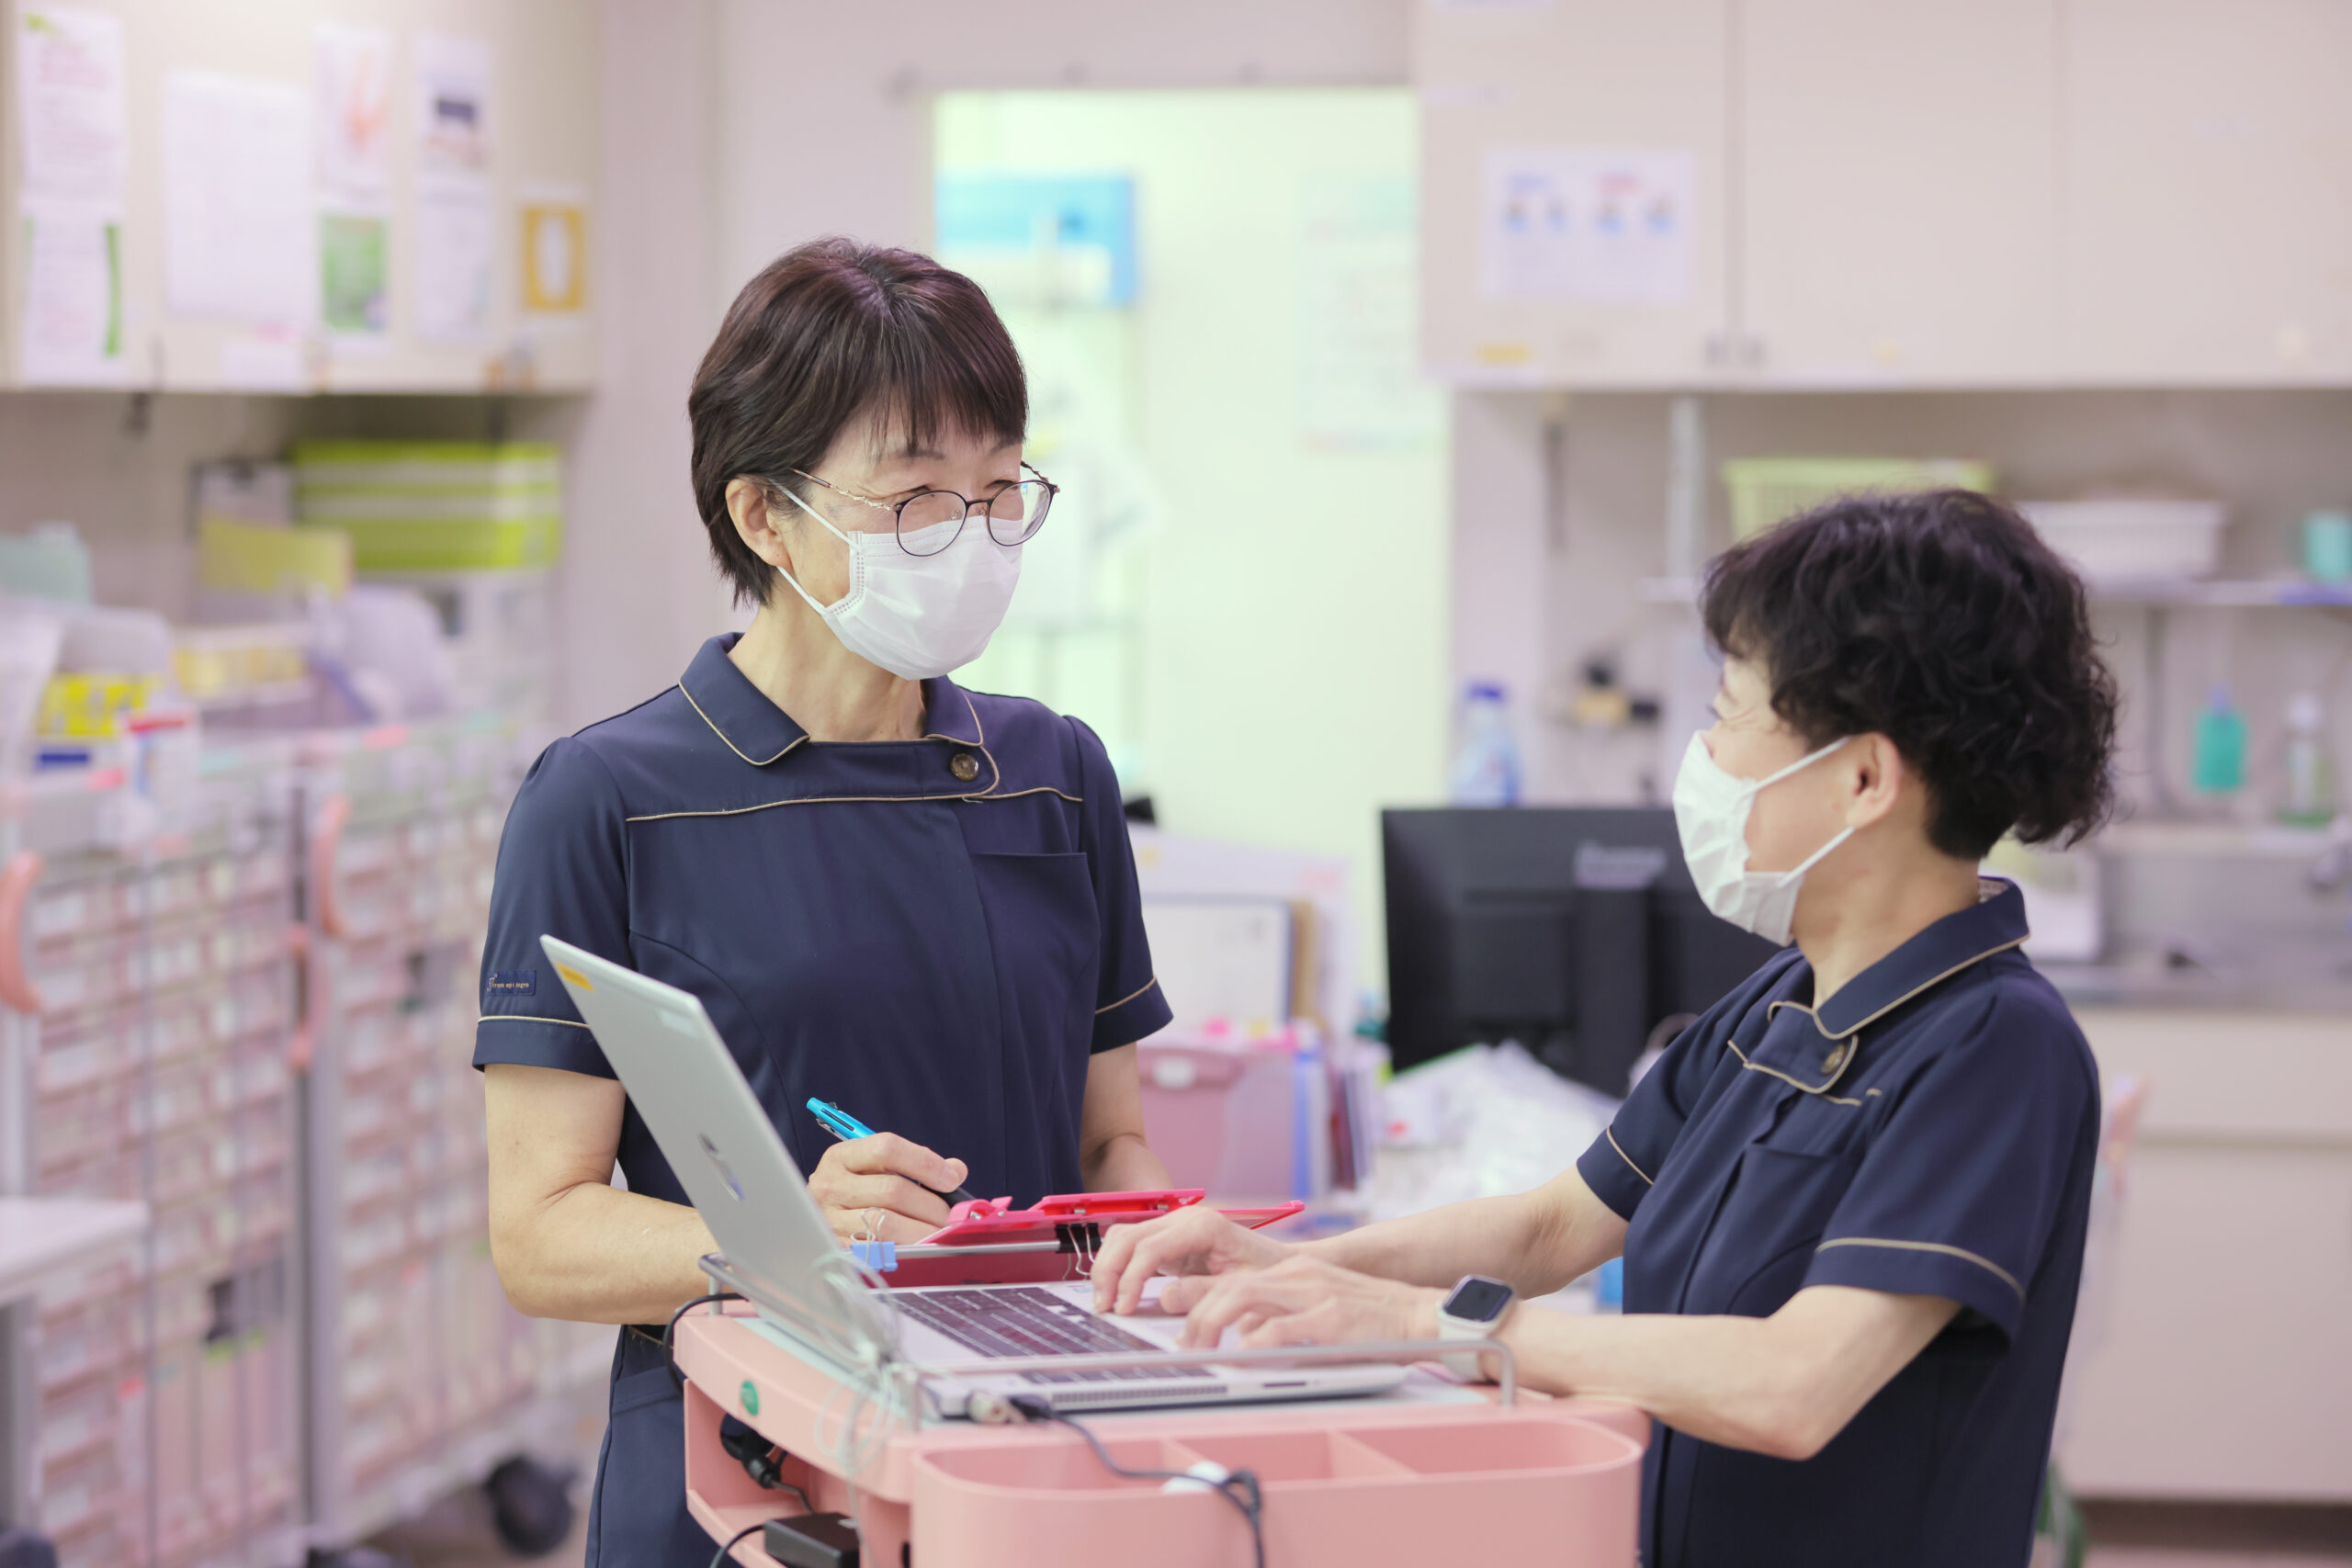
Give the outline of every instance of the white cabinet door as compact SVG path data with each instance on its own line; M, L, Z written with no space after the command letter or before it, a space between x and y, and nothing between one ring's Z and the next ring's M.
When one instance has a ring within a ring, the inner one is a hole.
M2050 378L2056 304L2056 0L1978 0L1965 6L1915 0L1742 0L1738 59L1743 360L1774 384L2012 384Z
M2064 334L2069 364L2081 380L2190 384L2352 380L2352 6L2336 0L2068 0L2065 7Z
M1728 253L1726 188L1729 0L1564 0L1549 7L1416 7L1415 73L1423 105L1423 335L1425 362L1434 375L1465 385L1688 385L1717 372L1726 321ZM1498 157L1540 170L1575 153L1631 154L1690 171L1688 198L1672 216L1684 238L1630 257L1634 276L1566 277L1577 262L1555 269L1539 250L1524 267L1497 266L1499 216L1489 178ZM1646 298L1626 298L1676 267L1679 244L1682 273Z
M2070 1484L2082 1495L2352 1502L2352 1020L2331 1017L2085 1009L2077 1015L2105 1075L2132 1072L2150 1085L2137 1152L2129 1167L2106 1289L2087 1290L2076 1330L2086 1341L2070 1373L2071 1429L2060 1457Z
M2352 1501L2352 1148L2189 1143L2152 1136L2132 1169L2115 1260L2114 1317L2109 1337L2081 1361L2072 1434L2060 1459L2071 1488L2088 1495Z

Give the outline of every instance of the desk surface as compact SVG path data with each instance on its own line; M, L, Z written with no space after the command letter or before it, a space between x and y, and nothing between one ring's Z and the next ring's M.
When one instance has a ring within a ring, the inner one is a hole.
M148 1227L148 1209L142 1202L92 1200L0 1197L0 1301L26 1295L50 1272L76 1263L137 1238Z

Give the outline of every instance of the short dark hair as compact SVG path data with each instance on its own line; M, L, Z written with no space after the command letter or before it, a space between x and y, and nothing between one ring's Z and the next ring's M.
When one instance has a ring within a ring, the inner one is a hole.
M775 582L772 570L741 539L729 512L725 494L731 479L748 475L774 487L792 488L791 471L814 468L851 422L869 418L913 450L923 449L941 429L1019 442L1026 434L1027 395L1022 362L1008 332L978 284L921 254L835 237L806 243L776 259L742 288L698 368L688 398L694 491L714 556L740 602L764 602Z
M1977 860L2011 829L2026 843L2076 842L2110 813L2118 689L2098 651L2084 589L2075 573L2009 505L1973 491L1947 490L1914 495L1842 497L1735 547L1711 562L1701 596L1706 634L1718 649L1762 667L1774 712L1811 747L1863 733L1885 734L1929 792L1928 839L1943 853Z

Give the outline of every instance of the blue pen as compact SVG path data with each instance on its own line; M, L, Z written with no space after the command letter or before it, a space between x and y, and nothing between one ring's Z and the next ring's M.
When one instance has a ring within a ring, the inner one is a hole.
M811 1097L806 1103L807 1108L837 1140L847 1141L875 1136L876 1133L854 1117L830 1103ZM934 1190L926 1189L951 1204L975 1201L974 1194L960 1187L952 1192L938 1192Z

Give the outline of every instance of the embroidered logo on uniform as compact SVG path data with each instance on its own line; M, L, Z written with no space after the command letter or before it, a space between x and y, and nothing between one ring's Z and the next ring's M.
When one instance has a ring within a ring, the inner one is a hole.
M537 970L492 972L486 987L489 994L494 996L528 996L537 994Z

